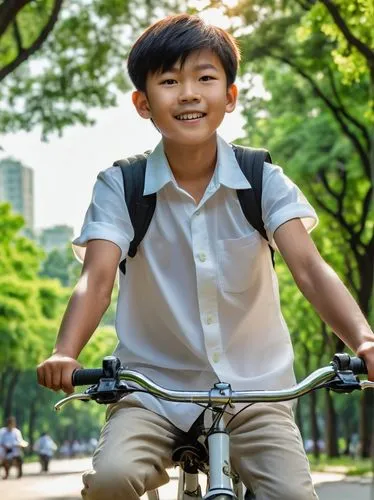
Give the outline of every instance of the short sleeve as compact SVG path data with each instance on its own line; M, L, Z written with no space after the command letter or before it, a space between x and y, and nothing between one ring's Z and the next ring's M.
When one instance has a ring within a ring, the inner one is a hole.
M285 175L281 167L274 165L265 162L263 174L262 207L262 212L265 228L270 244L275 248L277 248L273 239L274 233L278 227L289 220L297 218L300 219L309 233L318 223L318 217L315 211L299 188Z
M21 431L19 429L15 429L16 432L15 433L16 442L18 445L22 445L23 441L24 441L22 435Z
M127 208L124 196L123 182L121 170L117 167L112 167L99 173L93 191L91 202L86 213L82 229L80 234L73 242L73 250L78 260L83 261L88 240L101 239L113 242L121 249L121 260L126 258L130 243L134 236L134 231Z

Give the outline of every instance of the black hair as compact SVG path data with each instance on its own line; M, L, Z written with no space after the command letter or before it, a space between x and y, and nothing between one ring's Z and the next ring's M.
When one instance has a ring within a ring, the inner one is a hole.
M189 55L194 51L207 48L213 51L219 58L225 71L227 80L227 88L235 81L235 79L240 59L240 52L236 40L228 33L219 27L206 24L198 15L178 14L169 16L153 24L137 39L130 52L127 65L129 75L136 89L146 93L146 80L148 73L164 72L170 70L176 62L180 60L182 66Z

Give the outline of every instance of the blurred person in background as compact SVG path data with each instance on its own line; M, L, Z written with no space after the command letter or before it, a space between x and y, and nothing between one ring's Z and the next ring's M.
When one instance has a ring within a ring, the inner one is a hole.
M48 472L49 466L50 461L54 453L57 449L57 445L49 435L47 432L43 432L39 438L35 443L33 449L38 453L40 461L41 467L41 472Z
M27 447L28 443L23 438L21 432L17 427L15 417L11 416L7 420L7 426L3 428L0 434L0 448L2 448L3 460L3 465L6 472L2 479L7 479L9 475L9 471L12 465L16 466L18 470L18 478L22 478L23 448Z

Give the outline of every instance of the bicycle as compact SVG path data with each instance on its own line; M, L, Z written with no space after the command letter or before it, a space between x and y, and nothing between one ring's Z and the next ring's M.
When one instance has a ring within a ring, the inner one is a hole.
M112 356L104 357L101 369L86 369L76 370L72 377L74 386L92 385L83 393L73 394L59 401L55 406L56 411L60 410L64 405L74 400L93 400L100 404L108 404L117 402L126 395L137 391L148 392L156 397L175 402L191 402L207 405L214 415L212 427L206 433L202 428L193 443L186 443L175 450L173 456L174 463L180 467L177 500L246 500L255 499L255 494L250 488L246 491L238 475L230 466L229 449L229 436L222 418L228 405L235 403L278 402L297 398L316 389L327 388L336 392L350 393L355 390L374 388L374 383L367 380L360 381L356 375L367 373L364 361L341 352L334 356L330 364L313 372L303 380L291 388L271 391L262 390L248 391L233 391L228 383L218 382L210 391L177 391L163 388L139 372L121 367L120 361ZM203 497L198 478L199 470L207 475L207 490ZM159 500L158 490L146 492L149 500Z

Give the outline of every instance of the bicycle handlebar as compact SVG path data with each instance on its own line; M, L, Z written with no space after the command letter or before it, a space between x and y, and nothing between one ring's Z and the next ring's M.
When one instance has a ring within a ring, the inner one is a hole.
M73 372L72 377L72 386L81 386L99 383L101 378L106 377L110 378L114 373L110 370L114 367L110 365L109 369L105 367L100 369L78 369ZM352 357L345 353L334 354L332 364L334 371L352 371L353 375L367 374L367 370L365 362L362 358ZM128 370L121 368L118 360L112 357L108 357L104 359L110 359L111 363L116 363L114 368L120 379L132 381L141 385L148 380L157 390L163 392L165 389L159 386L145 376L133 370Z
M132 384L127 386L130 392L138 390L145 391L159 398L170 401L177 402L209 403L222 404L230 402L236 403L243 402L250 403L248 402L284 401L298 397L308 392L317 386L326 382L334 377L336 373L333 367L329 366L324 368L318 369L302 381L291 388L276 390L232 391L229 385L224 383L219 383L215 384L214 388L208 391L180 391L167 389L157 384L141 373L134 370L120 369L117 376L121 380ZM77 380L81 381L85 377L84 373L75 372L74 378L77 386ZM100 380L96 378L96 383Z
M368 373L363 359L351 357L347 354L341 353L335 355L330 365L316 370L303 380L290 388L275 390L233 391L230 385L222 382L216 383L210 391L180 391L167 389L157 384L144 375L134 370L122 368L118 359L112 356L104 357L102 369L85 369L75 370L72 377L73 385L81 385L98 384L90 388L83 394L75 394L63 399L54 406L58 411L63 405L74 399L94 399L100 403L108 403L120 399L123 395L138 391L144 391L158 398L170 401L179 402L222 405L233 403L275 402L285 401L297 398L317 388L328 387L338 392L350 392L356 389L374 388L374 382L364 381L360 383L354 375Z

